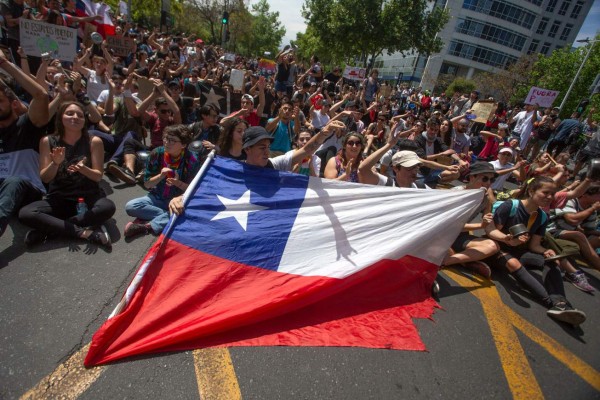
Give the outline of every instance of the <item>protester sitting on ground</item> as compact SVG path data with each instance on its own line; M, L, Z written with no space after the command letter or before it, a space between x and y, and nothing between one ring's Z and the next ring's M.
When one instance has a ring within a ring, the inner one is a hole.
M498 156L498 152L501 147L508 147L509 128L507 124L499 123L497 128L497 132L495 133L491 130L484 130L480 131L480 135L486 139L486 143L481 151L478 155L478 159L485 161L492 161L496 160Z
M217 122L219 113L216 107L211 104L206 104L197 111L200 117L200 121L195 122L189 125L188 127L192 133L192 140L201 142L204 149L202 153L206 153L213 149L219 139L221 132L221 128Z
M49 102L47 93L43 87L29 75L25 74L22 70L7 60L6 56L0 50L0 67L9 75L14 78L17 84L32 97L29 108L25 108L12 89L3 82L0 83L0 150L4 164L7 168L0 170L0 236L2 236L8 226L9 218L13 215L24 205L41 198L45 190L39 176L39 157L38 152L40 139L46 134L46 126L49 120L48 107Z
M223 131L218 141L217 146L219 152L218 154L222 156L242 161L246 159L246 153L242 150L243 142L243 136L244 132L249 126L248 122L239 117L229 118L227 122L221 123L224 127Z
M349 132L344 138L342 142L342 146L337 155L328 161L324 171L324 177L328 179L332 179L353 182L359 182L358 173L358 167L362 159L365 146L365 137L355 132Z
M363 152L363 158L373 151L375 151L382 146L389 134L390 128L387 123L387 119L386 116L380 113L377 117L376 122L371 123L363 134L365 135L366 139L366 146Z
M133 99L133 95L126 89L123 95L130 115L141 118L150 128L151 143L149 148L136 138L130 138L124 141L123 148L125 163L123 168L112 164L108 166L112 175L133 186L136 182L135 167L137 163L137 152L150 149L150 150L162 145L162 133L167 126L173 125L181 123L181 117L177 106L167 92L163 83L159 81L153 81L154 87L152 94L145 99L137 106ZM156 110L152 112L146 111L153 102ZM132 164L135 169L130 169Z
M293 165L292 172L304 175L318 177L320 172L321 166L321 159L316 155L314 154L310 156ZM309 142L312 136L310 132L306 130L302 130L297 136L295 142L295 148L301 148Z
M499 176L497 178L491 187L495 191L502 191L504 188L504 183L512 173L518 180L526 176L525 169L527 163L524 161L520 161L513 165L512 161L514 152L511 147L501 147L498 153L498 160L490 162Z
M587 263L595 269L600 270L600 259L595 249L600 248L600 231L597 230L597 211L600 210L600 185L594 183L580 196L567 201L564 207L554 209L554 215L555 217L548 228L548 231L556 238L567 240L574 242L578 245L582 256Z
M478 237L470 233L470 232L485 228L492 221L493 217L491 211L495 198L490 187L498 175L491 164L487 162L479 161L470 166L470 170L467 176L469 180L466 186L458 186L453 188L453 190L471 190L484 189L486 193L482 202L478 208L472 215L468 223L464 225L462 231L452 245L451 250L442 263L443 266L448 266L460 264L486 278L490 278L491 274L491 269L483 260L494 255L499 251L499 247L493 240L486 238ZM482 213L482 217L480 222L474 221Z
M468 133L469 129L469 121L467 117L470 113L453 118L451 121L453 125L453 133L450 148L454 150L457 154L461 154L468 155L471 144L471 138Z
M110 89L109 88L107 73L109 78L113 73L113 60L107 49L106 41L103 41L101 46L104 56L92 55L92 47L86 48L82 57L75 60L74 70L81 73L86 78L87 82L86 88L89 99L96 104L102 91ZM83 64L91 58L92 59L93 69L87 68Z
M581 311L574 309L566 299L562 278L556 261L544 261L555 256L555 252L542 246L541 241L544 236L548 222L547 214L540 207L547 207L551 202L556 191L556 184L549 178L543 176L535 178L528 188L527 198L517 201L516 210L513 211L514 204L512 200L508 200L501 204L494 213L493 221L487 225L485 229L488 236L499 244L500 250L493 259L493 265L497 268L506 268L522 287L526 289L548 308L547 314L554 319L577 326L585 321L586 315ZM527 271L526 267L540 268L545 267L544 286ZM508 229L522 223L527 228L527 232L521 235L513 236Z
M164 128L163 141L164 145L156 148L152 151L146 166L144 177L144 186L150 192L145 196L131 200L126 204L125 209L128 215L137 219L135 221L127 223L123 233L126 238L152 233L156 235L160 234L169 221L168 204L171 199L182 194L186 189L198 171L201 165L198 155L187 148L192 138L191 130L184 125L175 125Z
M331 104L328 100L323 100L319 109L316 109L315 106L311 106L310 111L310 124L307 128L313 130L316 132L320 130L324 126L328 123L331 118L330 116Z
M440 127L439 134L442 141L446 146L451 147L452 141L452 139L454 135L454 128L452 123L450 119L442 119L440 125Z
M426 159L435 161L442 156L447 156L453 159L458 165L461 172L466 170L468 164L459 157L455 151L446 146L438 135L439 131L440 121L434 118L429 118L426 124L426 131L416 137L415 141L424 153ZM459 178L460 172L456 173L446 170L433 170L424 166L420 171L423 176L424 183L429 184L433 187L439 183L447 183Z
M250 127L244 132L243 141L243 148L246 155L246 164L254 166L285 171L291 171L294 165L311 156L325 139L336 130L346 128L340 121L333 121L328 124L318 133L313 136L308 143L298 149L292 150L283 155L273 158L269 158L270 150L270 144L274 139L263 127ZM183 196L178 196L169 201L169 209L170 213L181 214L183 211Z
M84 106L75 102L65 102L59 109L56 119L56 133L42 139L40 143L40 177L49 187L48 192L44 199L30 204L21 209L19 216L21 222L32 228L25 236L25 244L29 246L45 241L49 235L64 235L81 239L110 248L111 240L103 224L115 213L115 204L107 198L99 183L102 179L104 154L102 141L96 137L90 137L87 132Z
M254 109L254 98L249 94L243 94L241 101L241 109L232 113L228 116L222 118L221 123L222 125L226 124L228 120L238 117L244 119L251 126L259 126L266 102L265 97L265 89L266 83L265 79L262 75L258 80L259 98L258 108Z

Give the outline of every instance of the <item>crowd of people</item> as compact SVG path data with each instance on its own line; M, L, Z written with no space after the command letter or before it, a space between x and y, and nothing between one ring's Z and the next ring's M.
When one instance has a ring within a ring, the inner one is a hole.
M489 279L492 269L509 273L547 308L551 317L577 326L585 320L585 313L572 307L565 297L563 278L586 292L594 291L575 256L592 268L600 269L600 234L596 219L600 204L599 172L589 164L600 155L600 132L592 109L585 121L577 113L561 121L556 108L539 109L538 105L506 105L500 101L485 123L474 122L474 108L480 97L480 92L438 94L405 84L391 85L380 82L376 68L363 80L344 79L338 65L328 70L314 55L306 64L296 62L294 49L286 47L276 57L277 70L272 75L260 70L257 58L229 57L217 46L205 45L202 39L161 33L115 20L118 35L134 38L138 48L127 57L117 56L106 42L86 45L85 37L80 38L77 58L69 61L25 55L12 32L7 47L0 54L0 167L0 236L13 216L29 227L24 244L32 247L54 236L69 236L107 247L113 245L104 224L115 212L115 205L99 187L105 172L129 185L141 184L149 193L129 201L124 209L132 219L123 229L126 238L163 232L171 213L183 213L182 195L210 151L252 165L342 181L416 189L485 190L486 196L449 251L442 266L461 265ZM237 93L229 81L234 69L244 71L240 107L227 114L203 94L216 86ZM47 6L19 14L14 7L0 7L6 23L13 29L19 18L41 18L55 10L72 26L86 21L69 17L70 0L66 0L62 9L56 1L50 0ZM543 284L528 270L532 268L544 269Z

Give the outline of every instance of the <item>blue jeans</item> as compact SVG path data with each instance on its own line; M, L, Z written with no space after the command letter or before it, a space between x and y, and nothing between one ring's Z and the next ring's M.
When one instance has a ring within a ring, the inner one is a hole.
M130 200L125 207L126 212L128 215L142 220L149 221L153 231L156 234L160 234L168 223L170 218L168 208L169 200L164 200L149 192L146 196Z
M110 155L110 159L116 161L118 165L122 165L124 161L124 146L126 139L132 138L138 140L137 134L133 131L129 131L123 136L118 136L96 130L88 131L90 135L99 137L102 141L104 145L105 152Z
M18 177L14 176L3 179L0 179L0 237L8 224L8 218L17 212L21 206L28 204L41 198L43 194L40 190L27 181Z

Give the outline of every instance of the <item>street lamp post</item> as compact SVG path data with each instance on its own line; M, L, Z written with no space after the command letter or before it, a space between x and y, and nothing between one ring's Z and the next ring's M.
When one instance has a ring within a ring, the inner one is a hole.
M564 97L559 107L559 113L561 112L577 80L582 69L590 55L596 42L600 40L591 40L588 38L586 39L578 40L577 42L591 43L592 44L589 48L586 55L569 87L567 92Z

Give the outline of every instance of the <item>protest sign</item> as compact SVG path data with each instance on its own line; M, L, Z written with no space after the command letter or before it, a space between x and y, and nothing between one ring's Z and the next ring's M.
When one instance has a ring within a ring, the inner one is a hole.
M537 87L532 87L529 92L525 100L525 104L537 105L544 108L551 107L554 101L559 93L558 91L550 90Z
M346 66L343 75L344 78L352 80L360 80L365 79L366 74L366 70L365 68Z
M476 117L473 122L485 123L492 115L495 111L497 107L497 103L494 102L494 100L482 100L475 103L472 108L473 113Z
M114 55L119 56L126 57L130 55L131 53L136 51L136 47L135 40L129 37L115 36L107 36L107 41L108 47L114 51Z
M231 53L226 53L224 56L224 60L226 61L235 62L236 57L235 54Z
M244 80L244 76L245 72L241 70L236 69L232 69L231 72L230 76L229 83L233 86L234 90L242 90L242 88Z
M72 62L76 55L77 30L75 29L34 20L20 18L20 44L26 54L39 57L44 53L48 53L50 57L66 61Z
M260 75L265 76L272 75L276 73L276 65L275 61L270 60L266 59L260 59L258 63L259 73Z
M149 79L145 78L140 78L137 80L138 88L138 97L142 100L146 99L147 97L151 95L153 90L154 90L154 84Z

